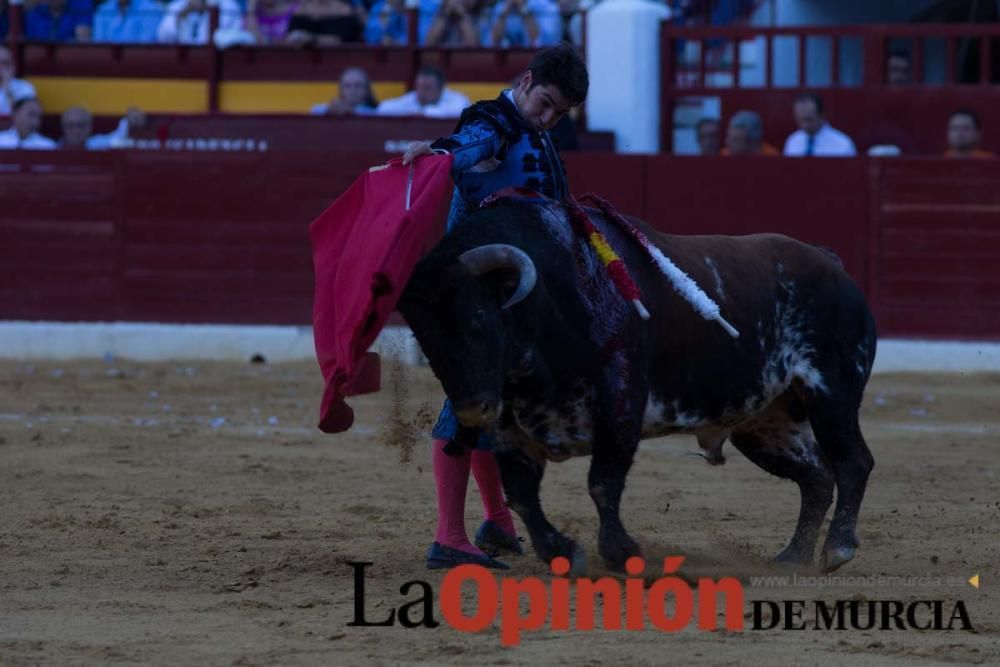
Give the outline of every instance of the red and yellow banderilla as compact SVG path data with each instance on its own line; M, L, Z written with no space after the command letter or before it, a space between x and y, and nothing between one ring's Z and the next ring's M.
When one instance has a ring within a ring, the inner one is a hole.
M571 200L566 203L570 219L577 233L586 239L595 252L611 279L616 288L624 298L632 303L640 317L644 320L648 320L651 316L641 301L641 292L629 272L625 264L610 245L601 231L597 229L586 213L577 202Z

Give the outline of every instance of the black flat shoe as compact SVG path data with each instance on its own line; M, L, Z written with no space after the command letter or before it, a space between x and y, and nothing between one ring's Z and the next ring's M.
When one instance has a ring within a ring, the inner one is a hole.
M520 555L524 555L523 538L508 534L496 523L490 520L486 520L475 533L474 544L486 553L498 553L501 549Z
M481 556L442 545L435 541L427 551L427 569L447 569L466 564L474 564L496 569L510 569L510 566L488 555Z

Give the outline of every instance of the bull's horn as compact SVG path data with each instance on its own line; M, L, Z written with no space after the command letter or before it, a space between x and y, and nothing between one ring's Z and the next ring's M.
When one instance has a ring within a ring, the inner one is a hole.
M515 291L501 308L506 309L518 303L527 297L536 284L537 278L537 272L534 264L530 257L522 250L514 246L506 244L490 244L474 248L461 254L459 260L473 275L481 275L494 270L506 268L516 270L519 275L519 282Z

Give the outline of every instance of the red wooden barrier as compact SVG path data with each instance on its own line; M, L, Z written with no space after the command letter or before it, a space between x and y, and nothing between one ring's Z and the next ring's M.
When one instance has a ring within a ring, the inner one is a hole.
M878 312L880 326L889 331L903 331L912 335L938 336L950 330L975 338L996 338L1000 333L1000 192L997 188L1000 166L991 161L902 160L881 162L873 189L872 223L875 236L872 240L871 297Z
M832 248L843 260L848 270L864 288L867 271L868 216L866 162L860 159L838 160L800 160L765 158L709 158L656 156L647 160L643 217L659 229L678 234L748 234L762 232L776 232Z
M450 134L456 126L457 119L438 119L423 117L343 116L216 114L151 115L142 137L167 142L166 147L185 146L189 139L205 141L227 139L254 140L255 150L263 143L270 151L299 151L336 152L341 151L402 153L405 144L415 140L431 140ZM576 136L579 149L614 151L614 133L578 131ZM45 118L42 129L44 135L54 138L60 137L62 133L59 116L50 115ZM121 117L99 116L94 119L95 132L100 133L113 131ZM217 140L211 150L224 150Z
M7 152L0 159L0 318L11 319L307 324L311 314L312 271L306 226L363 169L384 159L384 153L219 153L135 151L94 154ZM938 159L826 160L642 157L579 153L566 155L574 192L600 191L626 213L639 215L668 233L743 233L778 231L835 249L868 295L882 335L957 338L1000 339L1000 230L995 221L1000 209L1000 162L963 162Z

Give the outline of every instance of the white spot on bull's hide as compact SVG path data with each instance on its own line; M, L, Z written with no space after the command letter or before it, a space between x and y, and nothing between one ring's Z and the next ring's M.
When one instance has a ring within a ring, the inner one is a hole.
M793 378L798 379L807 387L823 393L827 393L827 388L824 380L820 372L807 360L800 357L794 362L790 368L791 374Z
M795 284L790 282L780 282L780 287L787 293L787 301L779 300L775 302L775 343L767 358L762 379L763 393L768 400L773 399L789 387L793 380L798 380L806 387L819 392L827 392L825 380L813 364L817 352L808 341L810 323L799 309L787 304L795 302ZM779 262L779 272L782 267Z
M675 432L693 429L698 426L708 424L709 420L694 413L687 413L681 410L679 401L672 401L669 405L662 402L650 394L647 401L643 416L641 438L655 437Z
M531 444L543 448L546 458L553 460L562 460L571 456L582 456L590 453L593 437L591 413L595 394L593 388L584 389L581 385L565 400L543 404L531 403L515 399L513 410L515 421L521 436Z
M870 369L871 360L869 356L869 352L864 340L863 340L857 344L857 351L858 357L856 364L859 375L863 377Z
M643 433L648 429L652 429L664 426L666 423L664 416L664 409L665 405L650 394L647 400L643 416Z
M672 405L674 415L673 424L678 427L686 429L691 428L709 423L709 420L695 413L688 413L681 410L680 405L678 401L674 401Z
M716 286L716 292L719 298L723 300L725 299L725 295L723 282L719 273L718 272L715 262L709 257L705 257L704 260L711 270L712 271Z

